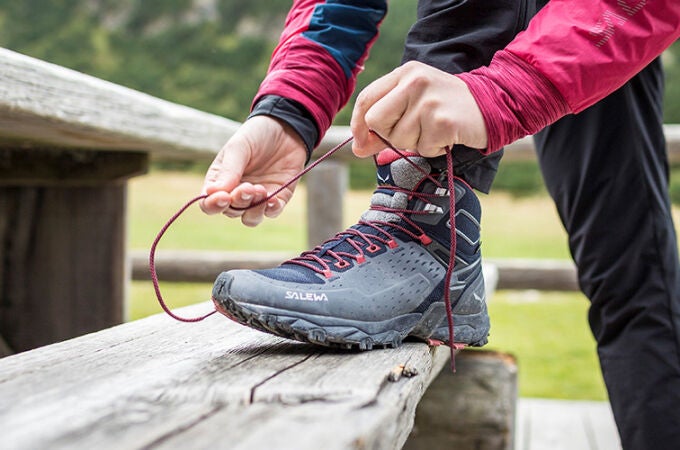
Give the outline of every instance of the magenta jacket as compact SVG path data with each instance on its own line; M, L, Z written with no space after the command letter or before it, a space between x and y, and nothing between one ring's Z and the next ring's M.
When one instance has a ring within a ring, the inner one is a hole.
M467 84L482 110L489 137L487 152L494 151L523 136L533 134L566 114L579 112L611 93L642 69L680 36L680 0L552 0L531 21L527 30L521 33L503 50L497 52L490 65L458 76ZM276 95L297 101L309 111L317 125L320 139L331 124L333 118L349 99L387 8L385 0L296 0L288 16L280 41L273 54L270 67L254 101L266 95Z

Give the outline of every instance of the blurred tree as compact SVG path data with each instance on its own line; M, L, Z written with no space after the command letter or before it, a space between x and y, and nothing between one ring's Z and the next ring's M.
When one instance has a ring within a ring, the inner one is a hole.
M664 121L667 123L680 123L680 41L672 45L670 49L665 52L663 56L663 60L666 71L665 96L664 103Z
M0 0L0 45L42 59L81 71L167 99L238 120L246 116L252 99L267 68L270 55L281 31L291 0L52 0ZM388 14L381 28L381 32L357 84L357 92L371 81L395 68L400 62L404 38L415 17L416 2L412 0L390 0ZM676 44L664 57L668 73L664 114L667 122L680 123L680 83L673 81L680 79L680 45ZM345 108L336 119L336 124L348 124L351 108Z
M0 46L80 71L166 99L237 120L247 117L251 101L268 66L269 59L281 31L291 0L19 0L0 0ZM356 93L373 80L390 71L400 63L404 39L416 15L416 0L389 0L389 11L363 72L359 76L355 94L336 119L335 124L348 124ZM663 57L667 72L664 116L667 123L680 123L680 43L676 43ZM536 167L513 166L500 174L496 187L527 194L540 190L541 182ZM373 185L373 169L358 161L353 180L354 185L368 187ZM680 181L674 182L673 194L680 201Z

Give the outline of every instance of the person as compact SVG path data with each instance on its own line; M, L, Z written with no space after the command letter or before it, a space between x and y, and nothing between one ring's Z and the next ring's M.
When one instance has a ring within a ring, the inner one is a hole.
M406 336L483 346L488 328L480 263L479 232L480 208L474 190L489 191L505 145L522 136L534 134L543 177L568 234L581 288L590 301L589 322L597 342L599 360L624 449L678 448L680 444L680 268L667 188L668 168L662 126L663 76L659 54L680 36L680 4L672 0L572 0L533 4L531 0L420 0L417 19L406 38L403 65L369 85L359 95L352 114L353 150L358 156L376 155L378 187L358 224L299 257L270 270L225 272L218 277L212 294L220 311L243 324L282 336L324 345L363 348L398 345ZM276 217L293 195L294 184L263 204L247 210L300 171L342 105L347 101L386 11L386 1L295 1L248 119L223 148L205 175L203 211L238 218L253 227L266 217ZM447 334L444 285L448 277L454 331Z

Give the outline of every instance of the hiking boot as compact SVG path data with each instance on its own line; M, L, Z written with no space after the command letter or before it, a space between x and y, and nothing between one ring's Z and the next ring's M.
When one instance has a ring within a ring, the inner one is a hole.
M213 300L218 311L241 324L283 337L326 346L366 350L376 347L397 347L408 337L451 344L444 293L446 273L450 260L450 204L445 159L427 159L417 155L385 150L376 157L378 187L372 196L370 209L364 213L358 223L317 247L273 269L259 270L236 270L220 273L213 288ZM480 252L480 204L474 192L460 179L454 177L455 203L455 264L452 270L450 286L454 342L477 346L486 344L489 327Z

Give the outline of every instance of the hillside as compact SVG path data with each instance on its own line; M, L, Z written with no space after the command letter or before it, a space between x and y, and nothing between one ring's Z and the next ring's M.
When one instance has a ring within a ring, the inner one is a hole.
M0 46L68 67L166 99L191 106L237 120L243 120L268 64L269 57L279 35L291 0L63 0L55 1L33 0L0 0ZM359 89L399 64L404 36L415 16L416 0L391 0L389 13L381 29L381 35L358 82ZM673 54L668 53L665 58L668 71L666 111L666 122L680 122L680 46L676 44ZM349 112L346 108L335 121L344 124L349 121Z
M40 0L0 0L0 46L68 67L166 99L238 120L243 120L268 65L270 55L276 43L291 0L167 0L70 0L47 2ZM391 1L391 12L379 43L374 52L376 56L362 80L381 75L398 64L403 37L415 13L415 3L407 0ZM345 112L345 122L350 117Z

